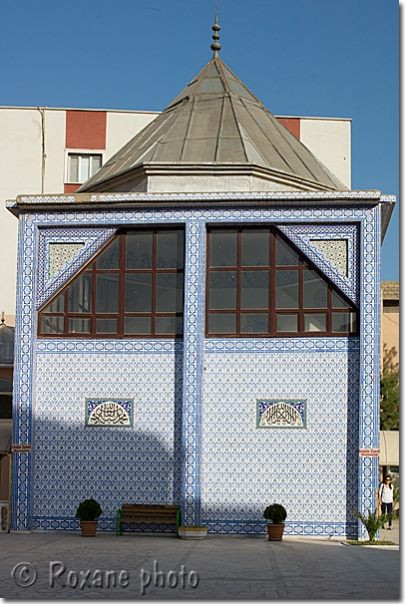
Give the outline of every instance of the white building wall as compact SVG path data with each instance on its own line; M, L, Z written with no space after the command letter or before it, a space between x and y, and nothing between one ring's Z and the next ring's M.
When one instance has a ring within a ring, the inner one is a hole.
M121 112L116 111L107 113L106 151L105 156L105 162L140 131L158 116L159 112Z
M46 156L45 161L44 188L44 193L58 193L63 192L65 167L65 142L66 120L66 114L65 110L47 110L45 112L45 152Z

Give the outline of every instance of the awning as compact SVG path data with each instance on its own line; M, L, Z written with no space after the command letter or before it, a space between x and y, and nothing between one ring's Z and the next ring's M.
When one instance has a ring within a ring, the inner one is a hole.
M388 465L399 466L399 431L380 431L380 465Z

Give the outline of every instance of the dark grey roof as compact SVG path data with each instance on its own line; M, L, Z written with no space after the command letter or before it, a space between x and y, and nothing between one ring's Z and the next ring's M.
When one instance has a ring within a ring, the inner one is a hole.
M14 328L7 326L3 321L0 325L0 364L12 364L14 361Z
M138 168L142 165L165 164L174 168L185 164L204 165L257 165L276 175L302 180L308 187L312 182L317 189L336 190L347 189L308 149L275 118L257 98L216 54L154 121L149 124L112 157L95 175L79 188L77 192L108 190L107 182Z

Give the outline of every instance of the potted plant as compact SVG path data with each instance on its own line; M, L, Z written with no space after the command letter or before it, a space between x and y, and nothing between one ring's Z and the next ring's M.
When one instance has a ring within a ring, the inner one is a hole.
M87 537L94 537L96 533L96 530L98 522L97 518L101 515L102 511L100 505L97 501L91 498L82 502L79 506L76 513L76 517L80 519L80 523L82 532L82 536Z
M204 539L207 534L207 527L202 525L200 526L180 526L178 529L178 536L183 539Z
M287 516L287 512L285 508L280 504L274 504L267 506L264 511L263 516L266 520L271 520L271 523L267 523L268 540L273 541L281 541L282 539L285 524L284 523Z

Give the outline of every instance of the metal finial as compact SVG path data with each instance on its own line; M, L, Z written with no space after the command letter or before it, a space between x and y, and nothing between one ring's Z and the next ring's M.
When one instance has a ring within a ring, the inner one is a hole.
M214 41L210 48L214 51L214 57L218 57L218 53L221 49L221 44L217 41L221 38L220 37L218 33L219 32L221 28L218 23L218 4L216 4L216 14L215 23L212 29L214 32L212 38Z
M1 316L1 323L4 324L5 324L5 319L4 317L5 313L6 312L2 311Z

